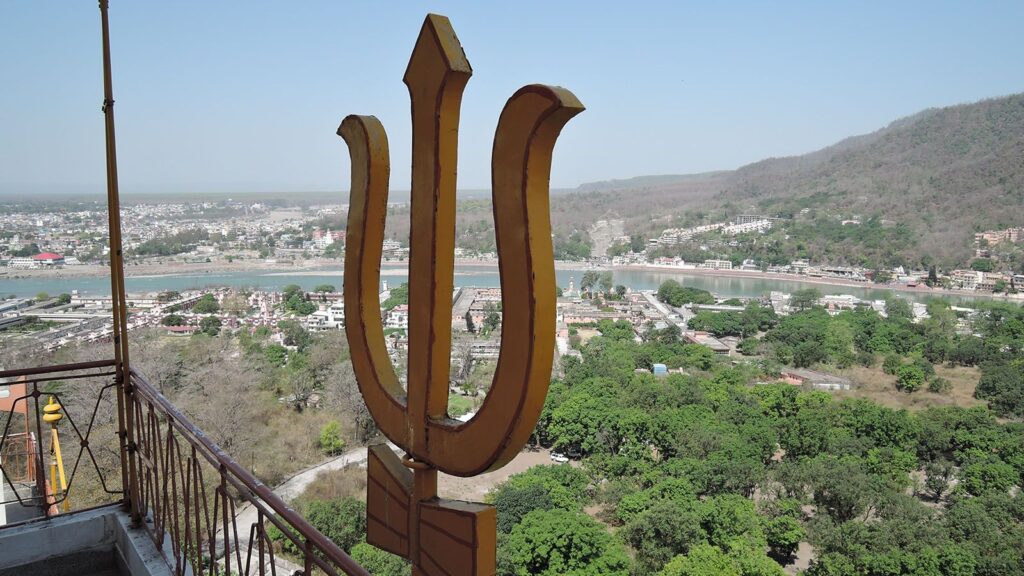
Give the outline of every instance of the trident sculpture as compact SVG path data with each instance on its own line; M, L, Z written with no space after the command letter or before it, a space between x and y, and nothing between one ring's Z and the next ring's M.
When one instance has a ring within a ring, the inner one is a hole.
M385 445L371 447L368 460L367 541L411 561L414 575L490 575L496 572L496 521L493 507L437 498L438 471L466 478L503 467L521 450L537 421L547 393L553 358L556 297L548 196L552 149L563 126L584 108L569 90L535 84L523 87L509 99L500 116L492 150L492 196L502 292L502 330L500 355L489 394L477 414L465 424L447 417L451 339L458 125L462 94L472 70L447 17L427 15L404 76L412 104L412 202L409 277L409 347L406 391L399 383L385 347L378 293L390 169L387 137L381 122L373 116L347 116L337 132L348 144L351 160L351 194L346 243L344 302L352 363L365 403L383 434L407 453L401 459Z

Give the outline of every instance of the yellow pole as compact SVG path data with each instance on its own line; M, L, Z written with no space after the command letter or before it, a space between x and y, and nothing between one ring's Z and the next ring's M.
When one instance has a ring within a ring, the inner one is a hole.
M53 396L50 396L49 402L43 409L44 413L43 420L51 425L51 447L50 452L52 457L50 475L50 481L53 488L55 499L58 495L57 488L59 480L60 495L64 495L63 508L66 513L70 510L70 502L67 496L67 484L64 465L61 452L57 424L63 417L60 411L62 407Z

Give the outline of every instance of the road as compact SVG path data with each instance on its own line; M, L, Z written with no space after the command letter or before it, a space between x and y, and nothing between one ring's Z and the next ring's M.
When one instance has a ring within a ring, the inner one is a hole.
M273 492L288 504L302 493L315 479L320 472L342 469L350 465L359 465L364 466L367 460L367 447L359 447L332 458L299 472L276 487ZM258 520L258 511L249 503L245 503L237 509L235 517L239 540L238 544L243 553L244 562L244 551L248 548L249 542L248 538L251 528ZM280 558L275 557L275 561L279 574L292 574L301 567ZM222 535L218 529L218 541L222 541ZM401 453L394 445L388 444L395 451ZM265 525L271 525L268 520Z

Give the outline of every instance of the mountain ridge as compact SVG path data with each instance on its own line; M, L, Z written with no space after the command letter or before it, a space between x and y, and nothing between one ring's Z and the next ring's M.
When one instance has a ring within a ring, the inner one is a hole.
M577 193L560 197L570 211L581 209L587 196L604 214L580 214L587 217L616 216L626 219L627 232L650 235L669 222L693 220L692 212L730 216L748 212L787 216L812 207L833 218L876 218L910 227L916 245L898 248L914 261L925 255L947 265L970 259L974 231L1024 225L1024 92L965 104L927 109L893 121L874 132L849 137L808 154L764 159L733 170L689 175L638 176L630 179L580 185Z

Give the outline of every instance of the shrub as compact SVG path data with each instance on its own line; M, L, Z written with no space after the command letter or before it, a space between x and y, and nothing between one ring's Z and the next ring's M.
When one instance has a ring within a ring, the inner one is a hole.
M913 365L903 365L896 371L897 381L897 388L908 393L919 390L925 382L925 374L919 366Z
M883 372L894 376L902 364L901 358L895 354L889 354L885 356L882 366Z
M944 394L948 393L952 388L951 382L945 378L937 377L931 380L928 385L928 390L933 393Z
M321 450L328 455L335 455L341 453L347 445L341 435L341 425L336 421L330 421L321 428L319 439L319 445Z

